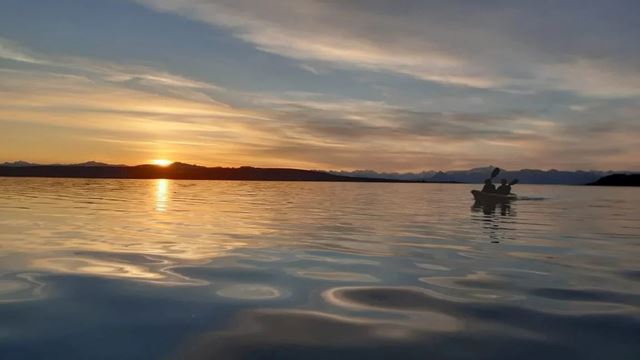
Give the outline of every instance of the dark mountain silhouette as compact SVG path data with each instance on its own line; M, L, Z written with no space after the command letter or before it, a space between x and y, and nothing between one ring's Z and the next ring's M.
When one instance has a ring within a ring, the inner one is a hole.
M601 178L594 182L588 185L611 186L640 186L640 174L613 174Z
M0 163L0 167L17 167L40 166L125 166L123 165L116 165L100 162L93 161L89 161L81 163L73 164L54 164L46 165L28 162L19 160L20 161L8 162Z
M425 171L417 173L400 173L378 172L371 170L343 171L326 171L274 168L241 167L237 168L207 167L176 162L166 168L155 165L140 165L136 166L116 165L93 161L74 164L59 164L47 165L35 164L22 161L0 163L0 176L65 177L92 178L140 178L200 179L223 180L273 180L296 181L336 181L403 182L456 183L482 183L495 167L491 166L475 168L467 170L447 171ZM601 178L615 173L611 171L570 171L527 169L517 170L503 170L497 178L519 179L519 183L538 184L573 184L578 185L595 183Z
M490 166L488 167L480 167L467 170L447 171L426 171L418 173L380 173L369 170L361 170L350 172L341 171L331 173L343 176L360 176L364 175L373 178L382 177L390 179L397 179L417 181L444 182L482 183L495 167ZM506 170L503 169L497 178L519 179L519 183L534 184L561 184L580 185L593 182L602 177L614 173L611 171L595 171L597 170L583 171L541 170L537 169Z
M410 173L387 172L377 172L373 170L356 170L354 171L328 171L329 173L342 176L359 177L392 179L414 181L420 181L424 180L429 179L438 172L434 171L425 171L417 173L409 172Z
M116 178L149 179L163 178L170 179L217 180L254 180L277 181L330 181L353 182L402 182L401 180L389 179L374 179L368 178L339 176L319 171L279 168L265 168L243 167L235 168L213 167L205 167L177 162L165 167L154 165L144 165L132 166L85 163L73 165L44 165L22 166L0 166L0 176L17 177L54 177L77 178Z
M33 166L37 166L41 164L32 163L24 161L18 160L19 161L9 162L5 162L0 164L1 167L16 167Z
M71 164L67 166L81 166L92 167L111 166L125 166L123 165L116 165L100 162L93 161L89 161L85 162L76 164Z

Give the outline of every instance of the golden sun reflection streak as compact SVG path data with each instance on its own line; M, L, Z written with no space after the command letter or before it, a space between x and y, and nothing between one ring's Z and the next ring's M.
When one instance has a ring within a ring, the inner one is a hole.
M155 185L155 211L166 211L167 209L168 200L169 180L165 179L157 179Z

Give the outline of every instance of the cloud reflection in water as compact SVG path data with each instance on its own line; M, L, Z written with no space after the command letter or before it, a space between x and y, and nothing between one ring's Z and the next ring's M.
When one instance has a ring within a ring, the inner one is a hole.
M470 210L469 185L304 183L147 180L0 179L0 319L0 349L36 359L58 354L61 359L80 353L89 358L163 358L172 353L177 358L390 358L536 358L628 358L637 352L638 314L638 219L636 194L627 190L519 185L519 192L548 199L543 201L515 202L507 213Z

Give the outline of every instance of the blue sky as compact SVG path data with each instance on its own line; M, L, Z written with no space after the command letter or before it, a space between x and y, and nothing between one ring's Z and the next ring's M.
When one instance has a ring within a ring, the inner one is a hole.
M323 169L372 169L388 171L465 168L493 164L509 168L616 169L639 170L640 89L640 4L636 1L503 1L261 0L194 0L30 1L0 0L0 161L69 162L91 160L134 164L160 158L210 165L286 166Z

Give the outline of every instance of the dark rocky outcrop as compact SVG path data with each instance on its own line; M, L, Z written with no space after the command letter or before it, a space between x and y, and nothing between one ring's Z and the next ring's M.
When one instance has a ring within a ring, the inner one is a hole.
M596 181L589 184L589 185L606 186L640 186L640 174L612 174L601 178Z

